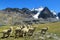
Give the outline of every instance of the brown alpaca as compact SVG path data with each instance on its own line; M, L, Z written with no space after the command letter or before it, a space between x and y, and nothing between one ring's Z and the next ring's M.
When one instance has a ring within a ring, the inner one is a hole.
M41 29L41 34L45 35L48 29L48 27L44 28Z

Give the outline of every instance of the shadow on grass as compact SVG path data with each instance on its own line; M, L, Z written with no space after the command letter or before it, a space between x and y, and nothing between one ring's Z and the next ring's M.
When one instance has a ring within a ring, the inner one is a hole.
M1 37L0 39L9 38L8 36L4 37ZM11 36L9 37L13 37L15 36Z

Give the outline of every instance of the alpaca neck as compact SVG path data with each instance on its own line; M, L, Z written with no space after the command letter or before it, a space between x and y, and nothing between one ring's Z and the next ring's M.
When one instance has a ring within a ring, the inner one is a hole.
M13 32L13 28L10 28L11 34Z

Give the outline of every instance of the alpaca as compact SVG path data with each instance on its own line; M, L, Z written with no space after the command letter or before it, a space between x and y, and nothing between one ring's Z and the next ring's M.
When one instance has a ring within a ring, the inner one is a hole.
M31 37L32 36L36 28L37 27L31 27L33 26L29 27L29 31Z
M26 36L29 30L27 27L23 27L25 28L21 28L23 29L21 30L23 35L23 38L25 34Z
M6 36L6 34L8 38L10 35L11 33L12 35L13 27L8 28L10 29L3 30L2 34L3 32L3 38L7 37Z
M20 36L21 30L20 26L19 28L18 26L15 30L15 38L18 36Z
M41 34L45 35L48 29L48 27L44 28L41 29Z

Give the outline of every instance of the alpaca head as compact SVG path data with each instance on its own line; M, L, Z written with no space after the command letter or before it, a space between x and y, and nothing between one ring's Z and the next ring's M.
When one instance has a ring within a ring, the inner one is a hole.
M19 27L22 28L22 25Z
M49 26L46 27L48 31L49 27Z
M22 28L25 28L26 26L27 25L23 25Z
M30 28L30 25L27 25L27 28Z
M31 25L26 25L29 27Z
M10 29L13 30L13 27L11 25Z

